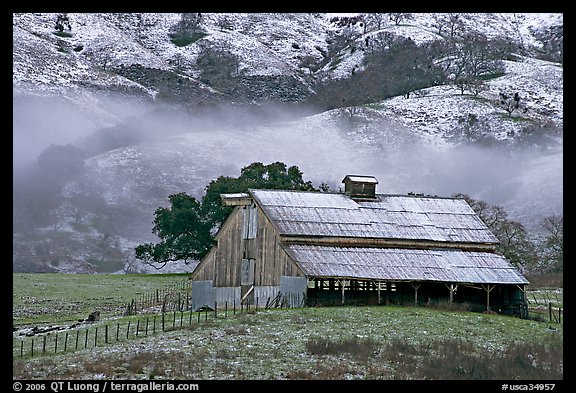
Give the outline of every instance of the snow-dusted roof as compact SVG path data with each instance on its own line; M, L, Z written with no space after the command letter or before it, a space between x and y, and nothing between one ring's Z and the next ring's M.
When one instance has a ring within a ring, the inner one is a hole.
M499 241L463 199L405 195L378 195L374 201L355 201L346 194L275 190L250 190L249 192L278 228L281 235L315 236L415 240L446 242L484 243L495 244Z
M505 258L497 254L482 252L466 252L458 250L430 250L383 248L338 247L306 245L288 245L284 248L302 268L306 275L316 277L333 277L384 280L430 281L479 284L525 284L529 283Z
M248 198L249 196L249 194L245 193L229 193L227 194L221 194L221 198L224 199L235 199Z
M352 182L369 183L373 184L377 184L378 182L376 178L372 176L364 176L352 175L348 175L343 179L343 183L346 179L348 179Z

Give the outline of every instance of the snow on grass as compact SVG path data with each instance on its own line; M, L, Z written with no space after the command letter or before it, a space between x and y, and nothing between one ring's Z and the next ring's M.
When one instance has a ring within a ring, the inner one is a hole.
M256 313L231 315L188 324L183 328L97 347L90 350L73 351L66 354L44 356L23 361L15 360L15 371L29 366L37 373L25 375L34 379L56 377L77 379L90 378L97 372L109 378L144 379L153 376L158 379L286 379L303 372L315 374L323 370L346 371L346 378L361 379L368 377L367 364L371 364L370 374L377 372L393 378L394 367L382 351L394 342L403 342L412 347L459 339L472 344L479 354L492 353L494 357L513 343L536 343L562 342L562 325L541 323L507 316L433 310L424 308L387 306L383 307L336 307L277 310L260 310ZM310 354L307 349L308 343L319 338L332 343L354 340L374 340L377 344L375 353L356 356L343 352L339 354ZM62 370L61 365L74 364L74 369ZM184 362L173 361L185 358Z

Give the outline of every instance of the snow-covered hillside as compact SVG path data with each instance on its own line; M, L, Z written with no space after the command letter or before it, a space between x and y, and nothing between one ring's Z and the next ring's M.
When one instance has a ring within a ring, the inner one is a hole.
M13 14L13 145L15 170L33 162L49 144L94 147L95 154L85 159L85 174L63 186L58 204L47 206L53 221L32 233L14 232L14 263L20 270L25 264L54 271L99 271L95 261L109 261L108 270L151 270L133 261L134 245L156 240L151 231L154 209L167 204L170 193L185 192L200 198L207 183L221 175L238 176L241 168L257 161L267 163L279 161L298 166L315 185L325 182L337 191L344 176L353 173L377 176L379 193L417 192L447 196L462 193L504 206L513 217L535 231L544 217L562 213L563 175L563 65L519 54L506 61L504 74L486 81L486 89L475 96L448 85L435 86L353 108L340 108L322 112L273 104L265 114L239 108L230 92L203 84L196 61L203 47L223 48L236 56L239 74L258 92L260 103L280 86L295 100L305 92L313 95L316 81L346 78L362 67L363 51L342 51L337 61L315 69L309 65L324 60L331 35L343 28L330 21L336 14L202 14L202 38L190 45L176 46L169 35L181 18L181 14L68 14L73 29L63 36L55 35L54 22L57 14ZM544 44L538 38L543 30L563 24L563 14L517 14L462 14L462 28L492 37L504 37L535 52ZM357 32L359 39L385 31L405 36L420 44L444 38L438 33L437 14L412 14L413 18L397 24L386 20L379 29L367 31L359 24L348 26ZM523 109L509 116L499 103L499 93L520 95ZM105 131L120 147L101 152L90 144ZM536 131L528 139L527 128L552 130L543 144ZM176 266L184 271L191 266Z

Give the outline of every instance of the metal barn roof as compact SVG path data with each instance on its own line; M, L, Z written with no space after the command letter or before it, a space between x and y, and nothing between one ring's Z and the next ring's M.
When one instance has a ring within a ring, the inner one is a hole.
M368 183L373 184L377 184L378 182L376 178L372 176L351 175L347 175L343 180L343 182L347 180L349 180L353 182Z
M302 268L308 277L331 277L403 281L429 281L480 284L526 284L530 283L503 257L494 253L478 252L467 252L456 250L421 250L415 249L340 247L305 245L288 245L283 246L289 254Z
M276 190L250 190L249 192L277 226L282 235L350 237L421 240L445 242L487 243L496 244L498 240L463 199L405 195L378 195L374 201L356 201L345 194Z

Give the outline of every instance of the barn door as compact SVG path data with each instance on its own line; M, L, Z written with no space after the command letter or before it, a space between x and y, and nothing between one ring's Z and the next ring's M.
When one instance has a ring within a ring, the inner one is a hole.
M256 243L257 223L257 209L254 203L252 205L244 207L243 212L242 240L244 245L243 258L241 262L240 271L241 296L242 304L254 304L255 267L255 257L256 252L255 247Z
M242 259L241 264L241 294L242 304L254 304L254 295L255 273L255 259Z

